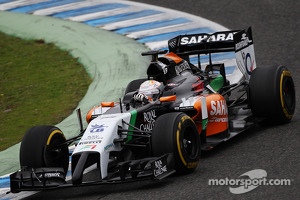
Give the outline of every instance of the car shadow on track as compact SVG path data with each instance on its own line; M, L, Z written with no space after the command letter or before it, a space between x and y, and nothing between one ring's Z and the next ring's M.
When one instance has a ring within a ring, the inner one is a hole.
M151 180L128 183L110 184L90 186L81 186L66 188L61 188L42 191L23 199L26 200L38 200L42 199L44 200L57 199L55 200L62 199L100 199L105 197L111 194L115 194L114 195L128 192L152 190L156 188L161 188L175 181L175 177L169 177L165 179L160 181L155 181Z

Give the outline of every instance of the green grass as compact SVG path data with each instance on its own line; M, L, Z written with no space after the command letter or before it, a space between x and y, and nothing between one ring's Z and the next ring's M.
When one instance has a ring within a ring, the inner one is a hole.
M42 40L30 41L32 40L25 40L0 33L0 151L1 151L21 141L24 134L29 128L35 125L47 124L54 125L60 122L72 112L86 92L91 80L84 68L80 63L67 52L59 49L53 44L47 44Z

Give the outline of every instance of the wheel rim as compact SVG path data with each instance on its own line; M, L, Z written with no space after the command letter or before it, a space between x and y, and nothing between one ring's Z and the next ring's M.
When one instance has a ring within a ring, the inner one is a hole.
M283 91L284 104L287 109L290 112L288 113L293 113L295 106L295 93L294 86L293 82L289 79L286 79L285 83L284 84L283 89L282 93Z
M192 128L193 127L186 127L186 130L185 128L182 140L182 146L185 153L188 157L192 160L196 159L198 156L198 149L197 138L196 138L197 136Z
M58 167L62 167L66 170L68 162L68 147L57 147L57 146L62 144L65 142L65 138L61 135L59 134L55 134L52 138L50 144L46 146L44 153L44 155L46 166Z

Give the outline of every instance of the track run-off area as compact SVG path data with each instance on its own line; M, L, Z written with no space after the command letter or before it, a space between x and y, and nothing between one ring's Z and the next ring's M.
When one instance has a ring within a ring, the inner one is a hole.
M78 105L85 114L89 109L103 100L116 100L121 96L124 89L129 81L141 77L145 77L145 70L149 62L149 57L141 57L141 52L149 50L166 49L168 39L181 34L188 34L206 32L212 32L228 30L223 26L200 17L169 9L127 1L89 0L85 1L81 0L22 0L16 1L0 0L0 31L26 39L42 39L48 42L52 42L61 48L70 52L72 56L78 57L80 62L84 64L88 74L93 78L93 82L90 86L86 95ZM0 169L0 199L14 199L25 198L26 194L19 195L6 194L9 190L9 179L8 174L19 169L19 144L18 144L0 153L1 164ZM57 125L67 137L75 135L80 131L75 113ZM233 54L220 54L213 58L221 61L228 62L227 73L232 76L239 76L232 61ZM204 57L203 63L208 62L208 58Z

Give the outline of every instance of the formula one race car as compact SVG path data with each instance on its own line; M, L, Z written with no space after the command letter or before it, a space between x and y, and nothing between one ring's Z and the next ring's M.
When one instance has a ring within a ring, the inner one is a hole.
M162 179L174 173L183 174L191 172L197 168L201 150L208 150L244 131L257 123L264 122L280 124L289 122L293 116L295 108L295 89L291 74L285 66L272 67L256 67L251 27L245 30L219 32L207 34L180 35L168 41L169 49L141 53L145 56L150 55L152 59L147 71L147 78L130 81L120 102L103 102L89 111L86 116L88 126L84 130L80 109L77 113L81 130L78 136L66 140L61 130L53 126L35 126L26 133L22 141L20 149L20 163L21 169L10 176L11 191L16 192L28 190L39 190L63 187L135 181L146 179ZM235 53L237 67L241 75L240 80L233 82L226 76L225 64L212 62L212 55L230 51ZM208 56L209 62L204 66L200 61L202 56ZM191 63L191 59L198 59L198 66ZM70 161L70 180L66 179ZM86 174L94 172L93 179L86 177ZM69 149L71 145L75 146L74 150L69 156Z

